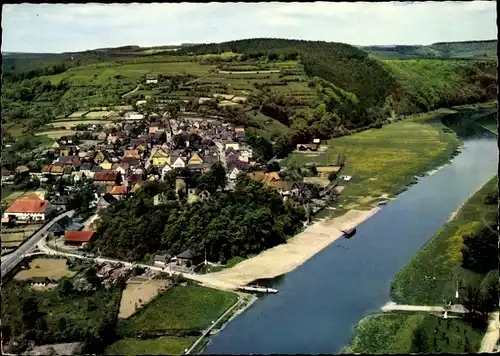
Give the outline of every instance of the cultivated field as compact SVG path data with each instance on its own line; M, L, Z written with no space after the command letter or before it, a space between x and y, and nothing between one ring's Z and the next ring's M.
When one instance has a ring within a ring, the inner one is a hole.
M87 119L99 119L105 116L111 115L112 111L92 111L88 113L83 116Z
M105 125L113 122L110 120L106 120L85 119L81 120L61 121L59 121L50 123L46 126L51 126L55 128L65 127L66 128L71 128L75 127L80 124L91 125L95 124L98 125Z
M68 136L73 135L77 132L75 130L65 129L61 129L57 130L38 131L35 135L39 136L42 135L49 137L48 138L56 139L59 138L63 136Z
M171 283L165 280L144 280L137 278L133 278L128 281L126 288L124 289L120 303L120 309L118 317L124 319L128 318L134 314L138 309L146 305L158 295L166 290Z
M147 306L128 319L119 321L117 325L117 331L119 335L126 336L131 336L140 331L164 331L168 330L177 331L181 330L204 329L219 317L231 306L237 301L237 295L233 293L218 290L194 285L187 286L174 286L153 301Z
M57 280L62 277L74 275L74 272L69 271L65 259L55 259L41 258L37 258L32 260L30 264L30 268L22 271L17 274L14 278L16 280L27 280L33 277L46 277Z
M87 112L88 114L88 111L78 111L76 112L75 112L68 116L68 118L79 118L83 117Z
M196 338L190 337L158 337L160 338L143 340L137 339L123 339L116 342L105 349L105 354L112 355L176 355L180 355L196 341Z
M42 224L31 224L27 225L20 225L15 227L9 228L1 228L1 237L2 247L16 247L20 245L24 240L28 238L37 230L43 226Z

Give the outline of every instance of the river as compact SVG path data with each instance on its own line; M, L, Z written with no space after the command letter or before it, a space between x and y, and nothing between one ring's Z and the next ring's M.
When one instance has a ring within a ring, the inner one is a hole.
M462 203L497 172L498 153L496 135L473 124L476 129L463 130L464 125L449 126L460 135L464 142L462 150L449 165L428 176L419 179L418 183L392 201L377 214L357 227L357 232L354 238L337 240L303 265L292 272L273 280L269 284L279 289L279 293L262 297L246 311L226 326L220 333L212 338L204 353L209 354L269 354L274 353L301 354L337 353L351 341L356 323L367 314L376 311L389 300L390 282L395 275L442 225Z

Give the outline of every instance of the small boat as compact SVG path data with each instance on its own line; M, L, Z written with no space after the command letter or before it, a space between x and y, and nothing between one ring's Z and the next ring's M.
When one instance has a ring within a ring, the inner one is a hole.
M353 228L351 229L345 230L341 230L341 231L344 235L345 238L349 238L353 236L354 234L355 236L356 230L357 229Z
M253 292L267 293L271 293L273 294L278 293L278 290L273 288L263 287L257 285L255 286L242 286L237 289L239 289L244 291Z
M386 205L389 201L390 200L385 200L380 202L376 205L381 206Z

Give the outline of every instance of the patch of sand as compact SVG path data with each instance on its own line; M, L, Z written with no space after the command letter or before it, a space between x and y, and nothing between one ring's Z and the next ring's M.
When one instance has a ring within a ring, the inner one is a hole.
M292 238L286 243L267 250L254 257L241 262L231 268L209 274L197 276L197 280L205 284L225 289L230 289L231 284L234 287L245 285L258 279L273 278L281 275L290 272L301 265L343 235L342 230L353 228L369 218L379 211L379 208L374 208L368 211L351 210L344 215L330 220L319 221L309 226L302 232Z
M147 304L159 294L169 288L170 282L166 280L150 280L144 281L138 280L136 281L132 280L128 282L126 287L123 292L120 303L120 307L118 317L122 319L128 318L134 314L141 307Z
M74 275L74 272L69 271L65 259L51 259L35 258L30 264L30 268L26 270L21 271L13 278L16 280L27 280L33 277L47 277L51 279L57 280L65 276L70 276Z

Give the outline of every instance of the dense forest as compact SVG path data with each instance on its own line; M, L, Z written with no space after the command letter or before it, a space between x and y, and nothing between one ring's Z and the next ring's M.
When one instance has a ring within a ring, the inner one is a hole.
M214 191L208 199L187 203L185 198L180 201L176 201L172 185L166 184L148 183L134 196L113 205L103 214L97 232L94 248L104 255L126 260L139 260L146 259L151 255L162 252L177 254L188 248L200 252L206 251L208 260L225 262L230 258L254 254L284 242L287 238L296 234L302 225L305 215L303 209L288 203L284 203L280 195L275 191L265 187L260 183L242 175L238 180L234 191ZM158 192L174 198L156 206L153 203L153 198ZM214 180L210 177L198 179L209 187Z

